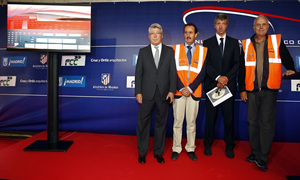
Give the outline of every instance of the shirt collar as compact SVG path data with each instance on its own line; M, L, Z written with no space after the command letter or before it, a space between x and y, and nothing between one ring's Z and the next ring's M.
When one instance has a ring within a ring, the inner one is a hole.
M162 43L158 44L160 45L157 45L160 50L162 47ZM154 49L155 49L156 46L152 44L151 43L151 48Z
M191 46L193 50L195 47L195 43L191 44L193 45L188 45L185 41L185 46L187 49L187 46Z
M223 39L226 40L226 32L225 35L222 37L220 35L216 34L216 37L219 43L220 39L221 38L225 38Z

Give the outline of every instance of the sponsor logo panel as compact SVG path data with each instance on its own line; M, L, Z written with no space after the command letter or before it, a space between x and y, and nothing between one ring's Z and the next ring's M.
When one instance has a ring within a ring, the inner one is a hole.
M102 84L98 85L93 85L93 89L97 90L106 91L111 91L118 90L119 88L119 86L113 85L112 81L111 83L112 77L111 73L101 73L100 78L100 82L98 82Z
M106 86L106 85L110 83L110 77L111 77L110 73L102 73L101 76L101 83Z
M296 56L296 68L300 68L300 56Z
M59 79L59 86L62 87L85 87L85 82L86 76L60 76Z
M11 57L2 57L1 66L2 67L26 67L27 63L27 57L25 56L15 56Z
M41 53L40 56L39 63L41 64L34 64L33 63L32 68L43 70L46 70L48 66L46 63L47 63L48 59L48 54L46 53Z
M133 66L136 66L138 57L138 54L133 54Z
M298 92L300 92L300 80L291 80L291 91Z
M93 57L95 58L91 58L90 61L92 63L126 63L127 61L127 59L121 58L116 58L112 59L106 58L101 58Z
M46 84L47 83L47 79L20 79L20 83L23 84Z
M15 87L16 85L16 76L0 76L0 87Z
M41 53L40 58L40 63L43 64L47 63L48 59L48 54L46 53Z
M129 88L135 88L135 76L127 76L126 87Z
M62 56L61 65L62 66L85 66L86 56L84 55L69 55L67 56Z

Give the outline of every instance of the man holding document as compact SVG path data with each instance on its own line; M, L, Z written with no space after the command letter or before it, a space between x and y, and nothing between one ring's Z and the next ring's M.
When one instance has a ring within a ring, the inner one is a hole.
M234 154L233 150L235 146L234 139L234 101L237 88L236 77L239 66L240 54L240 50L238 40L230 37L226 35L226 31L229 21L229 17L225 14L219 14L215 17L214 26L216 30L216 35L204 41L203 45L208 48L207 71L206 77L204 81L204 89L207 93L206 104L206 120L204 138L204 144L205 146L204 153L207 157L212 155L211 147L214 139L214 131L216 119L217 119L219 106L221 107L224 121L224 139L226 143L226 156L229 158L234 158ZM215 100L222 99L230 93L231 92L232 96L219 104L213 104Z

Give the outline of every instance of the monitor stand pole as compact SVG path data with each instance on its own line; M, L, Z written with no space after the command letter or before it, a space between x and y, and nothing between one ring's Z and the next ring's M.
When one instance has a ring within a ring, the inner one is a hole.
M66 152L68 149L73 143L73 141L59 141L58 129L59 129L58 123L59 117L59 105L58 78L58 53L53 52L49 52L48 55L48 59L47 82L47 136L47 140L38 140L33 143L25 148L24 151L59 151Z

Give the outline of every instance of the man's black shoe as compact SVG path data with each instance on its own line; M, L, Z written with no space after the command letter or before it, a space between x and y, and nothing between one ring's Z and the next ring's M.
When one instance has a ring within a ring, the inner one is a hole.
M257 157L253 154L251 154L246 158L246 162L247 161L252 163L255 162L256 158Z
M258 168L259 167L262 171L266 172L267 170L267 166L266 165L267 163L265 161L261 160L255 160L254 162Z
M179 155L179 153L175 152L173 152L171 156L172 161L173 160L177 160Z
M204 154L207 156L211 156L212 154L211 147L207 147L207 145L204 150Z
M138 158L138 162L141 164L145 164L146 162L145 156L139 156Z
M164 163L165 162L163 157L161 156L163 155L154 155L154 156L157 160L158 163Z
M187 154L190 158L190 159L194 161L198 160L198 159L195 153L193 152L187 152Z
M233 149L226 149L226 156L229 158L233 159L234 158L234 154Z

